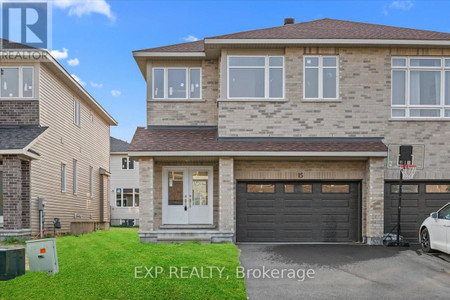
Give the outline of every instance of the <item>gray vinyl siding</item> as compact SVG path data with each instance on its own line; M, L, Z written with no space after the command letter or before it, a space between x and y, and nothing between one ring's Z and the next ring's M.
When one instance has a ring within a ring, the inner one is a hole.
M88 104L80 98L81 106L81 127L76 126L73 121L73 105L74 93L58 79L45 67L41 65L40 72L39 102L40 110L40 125L49 127L45 135L32 148L40 154L40 159L32 161L31 170L31 221L33 234L38 232L37 197L43 197L46 201L46 208L45 227L52 232L52 218L60 218L62 227L61 231L69 231L71 222L78 221L100 221L100 179L99 168L109 169L109 138L110 134L109 125L97 114L89 109ZM73 194L73 159L78 160L78 195ZM94 197L89 197L89 166L94 168ZM66 164L66 193L61 192L61 163ZM92 123L89 117L90 113L94 114L94 122ZM75 220L74 214L82 215Z

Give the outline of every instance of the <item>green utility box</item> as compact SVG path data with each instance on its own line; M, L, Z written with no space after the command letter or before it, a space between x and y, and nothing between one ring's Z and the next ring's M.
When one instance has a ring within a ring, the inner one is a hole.
M25 274L25 250L26 249L22 248L0 247L0 281L6 281Z
M49 274L55 274L59 271L57 255L55 240L53 237L48 239L44 239L28 241L26 242L29 261L29 265L30 271L43 271Z

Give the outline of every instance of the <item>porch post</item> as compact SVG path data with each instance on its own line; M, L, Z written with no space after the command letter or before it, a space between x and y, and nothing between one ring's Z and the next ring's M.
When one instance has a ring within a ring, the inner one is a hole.
M220 157L219 160L219 230L222 232L228 232L233 234L233 241L235 238L235 190L234 167L234 161L233 157Z
M384 158L369 158L367 162L366 171L365 205L363 205L363 212L365 212L365 233L363 234L366 240L367 244L382 244L382 240L384 233Z
M147 242L156 243L156 236L154 233L154 159L151 157L139 159L140 190L139 227L139 234L141 242Z

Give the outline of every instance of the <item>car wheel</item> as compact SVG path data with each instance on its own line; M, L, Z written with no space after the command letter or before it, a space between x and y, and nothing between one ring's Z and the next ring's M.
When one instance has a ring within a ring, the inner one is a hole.
M428 253L432 252L430 241L430 236L429 232L427 228L423 228L421 232L421 247L424 252Z

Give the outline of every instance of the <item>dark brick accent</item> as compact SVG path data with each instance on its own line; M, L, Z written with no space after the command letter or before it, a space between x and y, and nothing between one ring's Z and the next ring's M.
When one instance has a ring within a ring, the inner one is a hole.
M3 225L4 229L22 229L22 171L21 173L22 165L21 159L14 155L6 155L2 157L3 163L3 201L4 206L3 211L4 221Z
M30 198L30 167L31 165L29 161L21 161L22 193L21 192L22 198L21 196L22 202L22 228L31 228L30 213L31 213Z
M35 100L0 100L0 125L39 125L39 101Z

